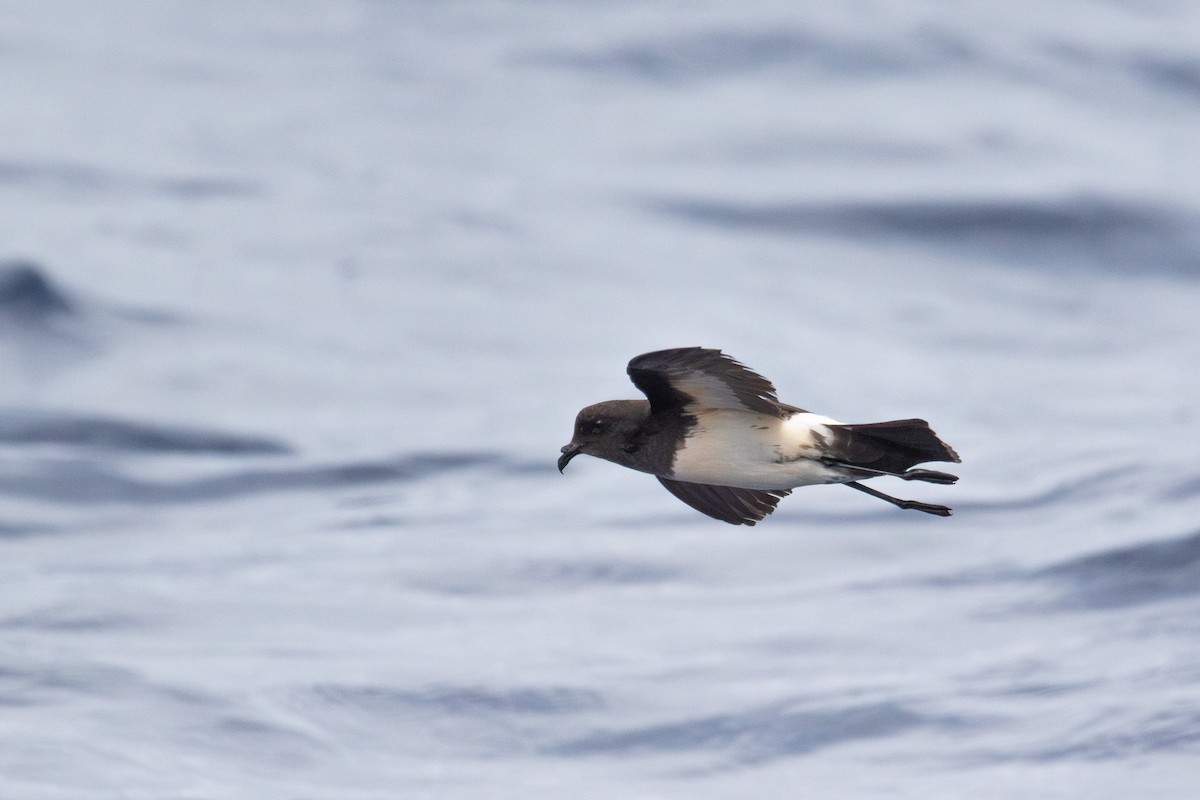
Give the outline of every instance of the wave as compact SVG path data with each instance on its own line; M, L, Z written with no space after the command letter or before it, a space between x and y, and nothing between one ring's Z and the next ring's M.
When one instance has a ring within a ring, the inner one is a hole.
M554 737L553 730L578 724L579 717L603 710L607 705L601 695L593 690L566 685L526 686L505 686L438 684L411 688L335 682L289 691L285 703L323 730L331 731L338 740L355 742L361 751L381 747L381 734L396 742L402 742L405 753L441 754L449 752L489 757L536 752L539 746Z
M800 69L844 76L889 75L910 71L956 67L979 58L977 52L963 41L948 33L924 29L902 39L873 40L833 36L796 27L788 29L722 30L626 42L591 50L545 50L520 56L516 63L568 69L611 77L628 77L653 82L705 81L773 69Z
M0 260L0 317L18 322L43 321L50 317L72 315L75 310L74 304L68 297L66 292L49 279L43 267L35 261L24 259Z
M458 595L525 595L587 589L597 586L631 586L661 584L681 577L682 571L671 566L642 561L619 559L586 559L566 561L536 560L507 567L491 564L477 571L455 571L449 574L428 577L415 581L414 585L435 593Z
M1139 270L1194 275L1200 274L1200 257L1195 226L1176 210L1097 196L1066 196L1022 199L986 198L899 199L894 201L800 202L744 202L690 198L652 198L643 204L651 210L702 225L789 235L829 235L853 238L890 237L940 245L968 245L1007 257L1039 254L1031 263L1059 266L1065 261L1115 267L1136 263Z
M962 727L962 720L925 715L898 703L871 703L815 710L799 709L790 701L745 711L705 716L677 722L598 732L548 748L547 753L562 756L645 756L693 751L718 752L727 755L737 765L753 765L781 758L802 755L849 741L898 735L917 728L930 727L941 729Z
M195 201L246 197L261 194L263 188L257 184L239 179L218 176L196 175L172 176L148 176L129 172L110 170L75 162L0 161L0 184L73 196L84 195L106 197L140 194L161 197L168 200Z
M1200 594L1200 532L1187 536L1144 543L1072 559L1038 570L1030 575L1031 579L1050 580L1064 584L1064 590L1056 605L1071 608L1107 609L1165 600L1181 596Z
M526 465L513 463L494 453L425 453L408 455L389 460L367 461L323 465L234 470L216 475L173 481L144 479L127 474L112 466L78 459L28 461L22 470L0 474L0 492L37 500L75 505L117 502L154 505L225 500L265 493L311 489L334 489L382 483L408 482L443 473L485 466L525 471ZM543 469L549 474L553 465L544 465Z
M353 710L365 716L388 716L416 711L433 712L454 716L503 715L550 715L598 710L606 707L601 696L594 691L569 687L527 687L496 689L483 686L436 685L417 690L405 690L380 686L331 683L316 685L311 691L312 698L324 704Z
M1107 707L1089 720L1075 726L1065 734L1056 734L1052 740L1006 751L989 751L981 754L980 762L990 764L1001 762L1062 762L1073 760L1093 762L1109 760L1124 761L1154 753L1165 753L1193 758L1200 753L1200 710L1193 703L1163 711L1124 714Z
M157 425L98 416L30 411L0 412L0 443L16 446L50 444L147 453L178 453L234 455L273 455L290 454L293 450L284 443L269 438L232 434L207 429Z

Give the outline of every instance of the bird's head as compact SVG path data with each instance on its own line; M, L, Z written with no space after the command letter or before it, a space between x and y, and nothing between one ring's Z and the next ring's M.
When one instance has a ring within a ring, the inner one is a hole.
M637 447L637 439L649 414L649 403L644 400L617 400L603 402L586 407L579 412L576 418L573 437L570 443L561 448L561 455L557 462L560 473L575 456L582 453L628 466L631 455Z

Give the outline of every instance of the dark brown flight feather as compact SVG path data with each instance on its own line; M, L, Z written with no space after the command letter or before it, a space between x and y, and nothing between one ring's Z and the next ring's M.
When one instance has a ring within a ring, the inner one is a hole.
M662 485L676 497L693 508L711 517L732 524L752 525L774 511L779 500L790 494L790 490L756 490L677 481L657 476Z
M690 412L706 408L734 408L784 418L800 409L778 402L775 388L770 381L715 349L692 347L658 351L638 356L629 362L627 371L632 381L650 400L652 414Z

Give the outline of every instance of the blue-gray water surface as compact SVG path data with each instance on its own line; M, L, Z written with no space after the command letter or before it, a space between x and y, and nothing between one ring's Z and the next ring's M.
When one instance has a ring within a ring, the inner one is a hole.
M959 3L863 0L839 4L376 2L0 4L0 469L0 798L933 798L1196 798L1200 785L1200 8L1184 2ZM838 486L799 489L756 528L726 526L684 507L648 476L582 457L560 476L553 465L579 406L635 394L623 366L636 353L690 344L721 348L774 380L784 401L852 422L922 416L963 455L958 486L877 486L956 509L949 520L907 513Z

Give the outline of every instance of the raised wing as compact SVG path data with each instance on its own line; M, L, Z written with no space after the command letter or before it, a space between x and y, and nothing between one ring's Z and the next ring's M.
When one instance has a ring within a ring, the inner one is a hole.
M659 476L658 481L676 497L693 508L711 517L732 524L752 525L774 511L780 499L790 494L790 490L756 490L676 481Z
M785 418L799 409L779 403L774 387L769 381L718 350L693 347L657 351L640 355L630 361L627 370L632 382L649 398L652 414L684 410L692 411L710 408L740 409Z

